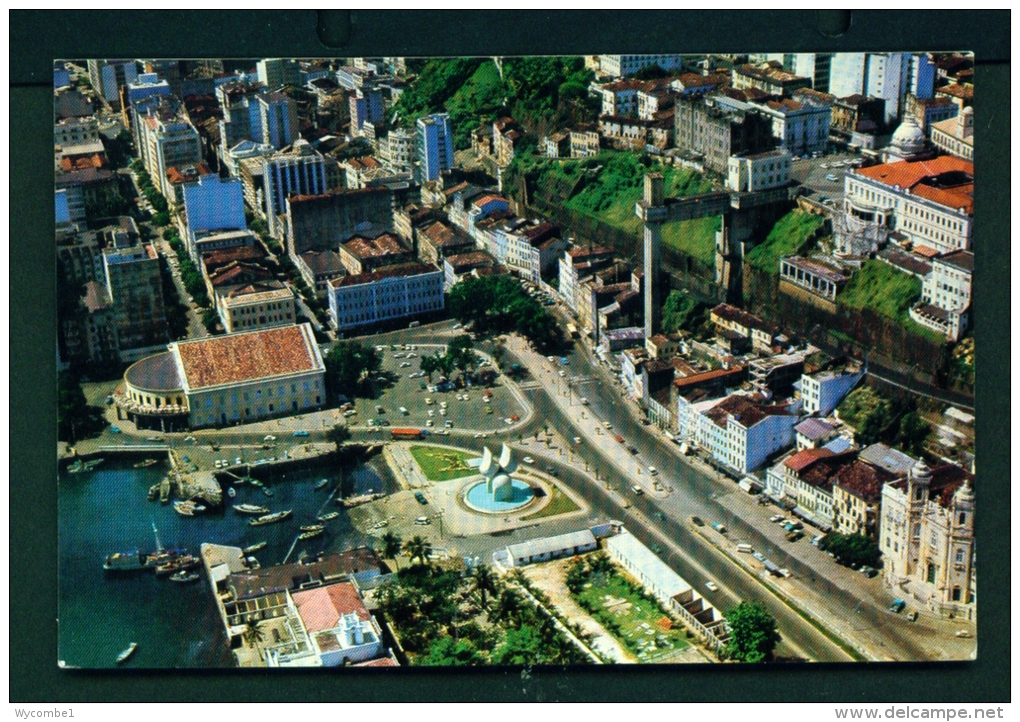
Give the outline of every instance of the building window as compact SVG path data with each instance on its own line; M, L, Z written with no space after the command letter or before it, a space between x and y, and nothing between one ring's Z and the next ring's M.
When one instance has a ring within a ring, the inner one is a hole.
M957 549L955 555L955 562L958 564L964 564L964 549Z
M927 567L927 582L931 584L935 584L936 569L936 565L929 563Z
M961 600L961 588L958 586L954 586L952 592L952 601L957 602Z

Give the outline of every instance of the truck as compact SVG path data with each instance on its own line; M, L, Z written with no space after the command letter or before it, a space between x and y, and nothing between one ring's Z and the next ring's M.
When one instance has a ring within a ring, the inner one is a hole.
M579 332L575 325L571 323L567 323L567 331L568 335L571 339L575 339L579 337Z
M391 428L391 440L420 440L424 439L428 432L424 429L402 428Z

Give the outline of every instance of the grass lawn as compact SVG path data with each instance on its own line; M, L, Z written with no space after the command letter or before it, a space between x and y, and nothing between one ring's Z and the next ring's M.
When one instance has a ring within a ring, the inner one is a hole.
M713 265L715 261L715 233L721 228L721 217L711 217L682 221L676 221L663 224L661 233L664 245L686 254L709 266Z
M880 315L901 325L912 333L938 341L944 341L943 335L919 325L909 317L908 310L920 298L922 282L909 274L899 271L888 264L876 259L872 259L865 262L837 297L837 304L842 307L857 311L869 309Z
M553 485L551 499L544 508L534 513L520 517L524 520L536 519L558 515L576 511L579 507L565 494Z
M663 613L656 601L642 598L639 593L633 590L630 582L619 571L608 574L592 574L580 593L574 595L580 605L584 608L626 647L641 662L652 662L689 647L683 626ZM660 625L660 621L665 618L672 624L670 629Z
M795 210L780 218L774 226L765 240L750 251L744 259L760 270L772 274L777 274L779 270L779 262L781 257L797 253L809 235L825 222L823 217L801 211Z
M478 471L467 466L466 460L478 457L474 454L446 448L427 446L411 446L410 452L428 479L432 481L447 481L476 474Z

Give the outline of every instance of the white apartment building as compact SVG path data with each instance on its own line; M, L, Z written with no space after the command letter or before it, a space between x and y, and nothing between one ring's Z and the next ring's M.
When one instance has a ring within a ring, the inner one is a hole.
M957 341L966 330L970 305L974 257L970 251L956 251L932 260L932 270L923 280L921 302L910 310L911 318L925 326L946 334L951 341Z
M694 439L697 445L707 451L718 461L743 475L760 467L771 454L794 444L795 436L793 429L799 419L785 407L776 405L765 405L743 395L731 395L697 414L694 420Z
M850 170L846 173L843 209L849 226L872 226L900 233L916 247L924 246L940 253L971 249L973 233L973 163L953 156L941 156L931 160L897 162ZM849 244L837 235L837 247L842 250Z
M289 326L295 324L295 295L289 288L272 288L256 284L231 291L224 297L218 299L219 315L227 333L232 333L284 326Z
M730 156L728 163L727 188L739 192L750 192L785 186L790 182L791 154L785 148L746 156Z
M331 321L338 332L402 318L408 318L444 309L444 275L442 270L431 264L409 263L384 268L373 272L341 277L329 281L327 287Z
M167 176L167 170L172 167L181 167L198 164L202 161L201 140L197 131L183 113L182 107L172 100L166 104L157 103L150 106L145 114L138 117L138 140L142 159L154 185L169 199L174 197L174 191ZM153 100L162 100L164 96L155 96Z
M973 160L974 141L973 136L973 107L966 107L955 117L931 124L931 140L936 147L950 154L969 161Z
M864 370L857 368L846 367L838 369L827 370L811 374L804 374L801 378L801 397L803 404L803 412L807 414L816 414L822 417L827 416L856 385L864 375Z
M54 144L60 146L71 146L99 142L99 131L98 120L94 115L85 117L74 117L58 120L54 125Z
M644 68L656 65L667 71L673 71L681 68L683 63L683 56L672 54L658 54L656 55L599 55L599 62L600 73L616 77L631 75Z

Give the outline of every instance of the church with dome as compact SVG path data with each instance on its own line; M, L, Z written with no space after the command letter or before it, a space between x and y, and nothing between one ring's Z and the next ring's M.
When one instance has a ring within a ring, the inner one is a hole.
M882 152L883 163L892 163L904 161L913 161L926 160L935 156L935 152L928 146L923 130L913 115L907 114L903 121L893 134L889 144Z

